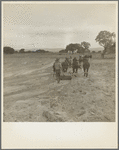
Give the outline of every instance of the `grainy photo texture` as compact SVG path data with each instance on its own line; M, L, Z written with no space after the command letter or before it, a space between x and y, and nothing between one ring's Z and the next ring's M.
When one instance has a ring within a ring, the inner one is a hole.
M58 3L36 3L20 2L16 3L12 2L7 3L3 3L3 45L2 49L3 57L3 121L6 122L115 122L116 114L115 84L116 52L117 31L116 30L116 15L117 11L116 4L91 3L83 4L72 4L68 3L62 4Z

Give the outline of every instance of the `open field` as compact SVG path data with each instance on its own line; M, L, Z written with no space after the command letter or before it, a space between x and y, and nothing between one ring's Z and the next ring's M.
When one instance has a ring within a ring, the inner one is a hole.
M87 78L83 76L83 70L79 69L76 78L74 75L71 81L67 81L63 80L58 85L54 76L53 78L52 66L56 57L61 57L61 62L67 55L51 55L35 53L31 53L29 54L22 54L4 55L4 62L3 69L4 73L3 78L3 112L3 120L6 122L60 122L71 122L69 121L78 122L115 122L115 63L115 59L110 59L115 56L106 57L109 59L102 59L99 57L93 57L90 61L91 66L89 70L89 75Z

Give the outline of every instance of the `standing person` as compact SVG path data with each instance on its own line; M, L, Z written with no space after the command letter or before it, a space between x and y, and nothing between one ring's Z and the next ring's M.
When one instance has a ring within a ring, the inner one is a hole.
M84 56L83 60L83 64L84 76L88 77L86 76L88 76L88 72L90 65L91 64L87 61L89 61L86 56L85 58Z
M76 56L73 60L72 69L73 67L73 74L74 72L77 73L78 69L78 62L76 58Z
M67 72L68 66L68 59L66 58L64 62L62 62L61 66L62 64L62 70L63 72Z
M55 71L56 75L56 79L58 83L60 82L60 78L61 68L62 68L60 62L59 63L59 59L58 57L55 61L55 64L54 62L53 67Z

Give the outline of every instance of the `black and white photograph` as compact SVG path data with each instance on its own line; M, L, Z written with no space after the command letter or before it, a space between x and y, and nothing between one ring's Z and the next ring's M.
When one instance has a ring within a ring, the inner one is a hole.
M113 1L104 3L102 2L62 2L37 2L29 1L10 2L4 1L2 4L2 46L1 50L3 63L3 94L2 107L3 122L24 123L28 122L43 123L62 123L60 122L69 123L80 123L84 122L99 123L115 123L117 115L117 92L116 94L117 86L117 56L118 58L117 45L118 36L117 27L118 3Z

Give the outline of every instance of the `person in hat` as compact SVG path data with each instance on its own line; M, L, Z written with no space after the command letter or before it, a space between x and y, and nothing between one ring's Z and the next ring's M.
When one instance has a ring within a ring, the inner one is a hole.
M56 74L56 79L58 82L59 83L60 82L60 78L61 68L62 70L61 64L58 57L57 59L56 57L55 63L53 65L53 70Z
M76 58L77 57L74 57L72 66L73 70L73 73L77 73L78 69L78 62Z

